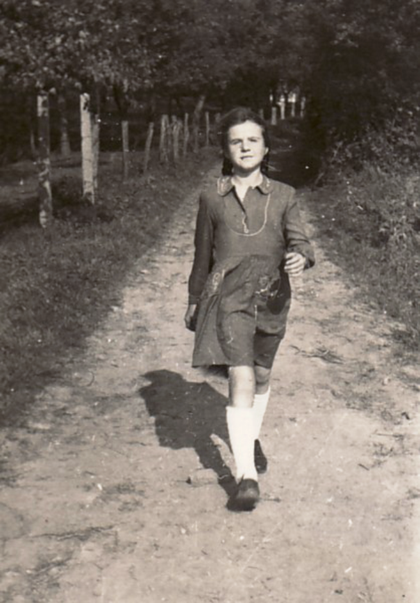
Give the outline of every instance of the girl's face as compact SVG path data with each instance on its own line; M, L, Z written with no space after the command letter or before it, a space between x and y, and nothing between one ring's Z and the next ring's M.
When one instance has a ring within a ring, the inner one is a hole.
M269 149L266 147L261 126L251 121L246 122L230 127L228 134L228 158L232 164L234 173L243 175L247 175L259 169L263 160Z

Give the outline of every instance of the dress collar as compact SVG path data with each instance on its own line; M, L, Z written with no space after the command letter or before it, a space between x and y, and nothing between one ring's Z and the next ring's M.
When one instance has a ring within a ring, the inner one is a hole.
M217 191L220 196L225 196L234 189L234 185L231 176L221 176L217 182ZM259 190L263 194L267 195L272 192L273 188L272 182L267 176L263 175L263 178L260 184L258 184L255 188Z

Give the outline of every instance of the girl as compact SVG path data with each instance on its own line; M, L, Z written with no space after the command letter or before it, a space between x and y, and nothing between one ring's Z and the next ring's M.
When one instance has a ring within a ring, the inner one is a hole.
M195 256L189 282L189 303L185 318L186 327L196 332L192 366L226 365L229 369L229 404L227 408L227 424L232 452L235 460L237 486L227 508L252 511L259 499L258 473L266 471L267 463L259 441L259 435L270 392L270 373L277 350L284 336L291 295L289 276L295 277L314 264L314 255L301 223L294 188L267 178L269 139L265 123L258 115L248 109L238 108L228 113L221 122L221 139L224 158L222 173L216 184L201 194L195 234Z

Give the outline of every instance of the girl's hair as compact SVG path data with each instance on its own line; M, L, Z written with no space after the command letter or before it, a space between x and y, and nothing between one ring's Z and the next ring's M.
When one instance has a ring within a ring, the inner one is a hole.
M224 157L223 161L222 170L222 175L231 175L233 172L233 167L229 157L229 131L231 127L250 121L260 126L262 131L265 146L269 149L270 145L269 135L267 125L263 118L249 108L239 107L230 111L221 118L220 125L220 129L221 145ZM262 160L261 169L262 173L267 174L269 166L269 151Z

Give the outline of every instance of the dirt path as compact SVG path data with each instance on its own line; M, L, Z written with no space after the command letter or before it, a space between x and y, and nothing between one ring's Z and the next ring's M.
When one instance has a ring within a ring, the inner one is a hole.
M90 341L87 355L68 367L68 377L46 389L33 406L33 415L19 428L8 428L1 433L3 456L0 498L1 559L0 600L5 603L216 603L363 603L416 603L420 600L419 431L420 374L395 356L388 320L356 302L344 277L317 246L318 267L305 275L304 289L294 303L287 337L275 364L272 397L262 435L270 461L269 472L260 479L263 499L254 513L235 514L226 510L230 457L225 424L226 382L220 374L206 378L190 368L192 335L183 328L187 279L192 255L192 222L195 206L194 194L173 218L163 242L139 262L124 291L124 300Z

